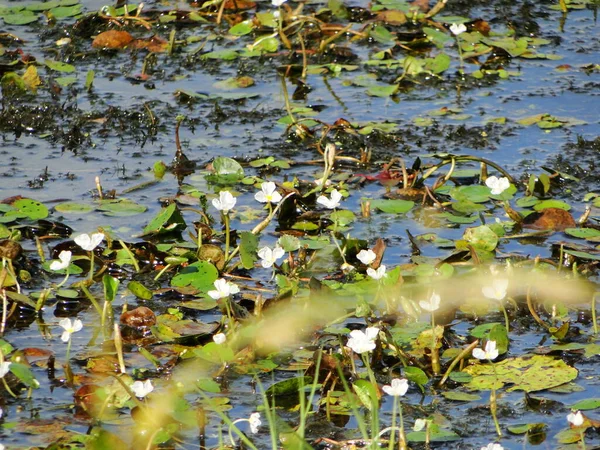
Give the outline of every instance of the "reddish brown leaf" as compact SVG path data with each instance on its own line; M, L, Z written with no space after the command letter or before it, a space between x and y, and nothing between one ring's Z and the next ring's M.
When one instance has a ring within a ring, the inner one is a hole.
M167 41L157 36L153 36L146 39L137 39L131 42L131 47L138 49L146 49L153 53L160 53L166 51L168 45Z
M430 8L429 4L429 0L414 0L411 4L412 8L416 7L420 9L423 12L428 12Z
M225 3L224 8L227 10L245 10L252 9L256 7L256 3L250 0L225 0Z
M126 312L121 315L120 322L125 325L135 328L148 327L152 326L156 324L156 317L153 311L146 307L142 306Z
M96 36L93 41L91 45L95 48L114 49L121 49L125 47L130 44L134 40L130 33L126 31L114 30L108 30Z
M386 248L386 245L384 240L380 238L378 238L375 244L372 249L376 255L376 258L372 264L373 269L374 268L378 268L380 266L382 258Z
M472 23L472 27L473 31L477 31L481 33L483 35L488 37L490 30L491 32L491 28L488 22L484 20L480 19L479 19Z
M523 220L523 226L529 228L544 230L562 231L568 228L576 227L576 223L571 214L567 211L557 208L546 208L541 211L532 213Z

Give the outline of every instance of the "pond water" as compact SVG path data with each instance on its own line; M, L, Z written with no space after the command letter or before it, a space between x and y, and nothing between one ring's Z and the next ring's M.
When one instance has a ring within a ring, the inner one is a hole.
M414 264L438 264L457 250L466 228L508 220L499 199L483 212L470 214L474 221L466 224L439 218L435 209L417 204L404 214L361 214L361 199L383 199L388 193L385 186L353 175L375 175L393 158L402 158L409 168L420 157L424 169L440 161L438 154L471 155L499 164L515 179L511 204L524 197L530 175L560 173L544 197L564 202L576 221L592 203L600 185L597 164L600 149L600 26L597 20L597 2L584 0L566 2L577 6L562 14L556 2L450 1L439 15L447 17L391 25L374 18L379 4L398 12L409 6L404 2L304 2L304 17L318 16L321 26L330 23L336 30L353 23L328 51L309 53L309 74L303 80L301 46L294 28L288 29L297 53L289 54L283 45L260 56L243 55L246 47L266 28L241 36L230 33L230 25L273 10L270 2L259 2L248 10L227 7L221 27L215 23L216 10L197 3L146 1L140 16L150 18L152 31L130 23L125 28L140 40L154 35L174 40L173 52L92 48L92 38L107 27L108 18L93 20L89 17L105 5L101 1L80 0L81 9L90 15L49 20L41 12L36 22L17 26L6 22L7 9L31 2L4 2L0 10L5 21L1 72L24 75L25 65L7 66L20 59L34 58L42 84L37 89L14 89L5 77L0 115L0 198L31 197L49 208L47 220L73 228L73 236L101 228L115 238L134 244L148 242L191 249L196 243L187 228L180 237L142 236L143 229L165 206L176 201L188 225L199 219L200 199L207 199L214 229L220 231L219 214L209 203L225 187L235 192L238 203L231 217L231 229L250 232L267 214L254 199L260 179L274 181L288 190L323 176L323 159L316 145L336 143L339 158L332 174L332 181L348 193L340 208L356 213L349 225L337 237L364 240L370 248L383 237L388 247L382 261L389 268L401 267L407 279L417 278ZM131 415L132 399L97 422L74 407L74 392L83 385L108 385L106 371L90 367L90 359L114 361L113 329L101 326L98 312L80 295L75 302L51 298L39 314L23 311L23 320L10 321L3 338L16 350L37 349L26 352L40 388L13 398L4 390L0 442L8 448L117 448L115 441L132 448L152 448L144 433L153 432L147 422ZM124 345L129 374L141 380L151 377L157 386L151 403L158 409L167 405L162 399L181 394L187 405L171 415L179 420L161 445L166 448L218 448L220 442L228 443L227 429L196 390L179 388L197 382L191 374L196 369L207 379L216 374L223 390L215 398L229 399L231 420L247 417L264 406L250 370L243 369L250 355L238 355L232 365L242 369L222 372L188 357L180 342L132 339ZM597 389L599 351L565 348L564 358L578 369L577 385L566 392L542 392L546 403L536 409L521 391L502 392L497 418L504 428L518 424L545 423L545 431L528 435L504 432L503 448L577 448L573 442L559 442L554 435L566 428L570 405L593 396ZM409 427L417 417L432 416L445 429L461 438L432 444L436 448L479 448L495 440L487 392L468 402L450 402L431 384L422 393L414 383L403 401ZM184 303L194 297L159 289L170 288L173 271L156 280L160 267L124 278L111 306L117 319L124 309L144 305L157 313L217 325L224 317L217 308L188 309ZM597 239L588 242L559 231L542 240L502 239L483 262L531 261L536 257L562 265L557 253L562 244L587 253L578 262L586 279L596 283ZM543 345L577 342L592 345L589 300L557 315L574 323L566 342L537 327L521 302L513 313L508 359L539 351ZM322 345L333 351L340 346L331 330L308 333L301 342L291 342L273 354L258 354L255 360L275 364L276 370L253 366L264 386L297 376L296 368L306 369L314 351ZM21 280L23 290L31 299L64 278L42 269L36 241L24 229L36 222L2 220L12 230L22 229L24 256L16 267L31 272L32 280ZM340 415L331 421L316 413L307 427L307 439L315 448L343 448L332 443L360 437L356 418ZM240 280L242 292L237 300L250 302L258 291L272 302L285 289L282 279L259 267L231 272ZM312 268L300 276L299 298L306 296L310 275L332 283L341 280L339 254L319 254ZM486 39L496 40L491 52L467 59L462 70L456 41L472 39L480 18L493 32ZM446 325L456 342L444 341L446 348L467 336L475 325L505 319L498 310L480 316L461 311ZM79 317L85 328L73 335L70 349L75 382L70 387L61 369L69 351L60 339L59 319ZM245 179L237 183L212 182L214 157L233 158L243 165ZM449 56L449 68L438 72L397 64L388 69L380 62L414 56L417 64L441 54ZM130 209L101 211L96 176L106 196L113 190L116 197L144 207L133 215ZM459 164L452 184L478 184L479 161ZM160 21L169 11L214 11L203 20ZM37 243L47 259L57 258L57 246L70 237L45 236ZM318 121L308 124L304 140L281 119L289 119L286 102L297 119L305 117ZM286 227L275 220L261 233L260 246L274 244ZM131 278L144 283L155 295L148 302L138 298L125 288ZM417 254L407 232L414 236L432 233L449 245L422 244ZM187 411L203 405L209 423L203 436ZM175 162L178 120L181 151L193 163L180 171ZM264 415L262 429L253 439L259 449L272 447ZM311 49L332 32L314 30L303 35ZM285 407L278 412L288 428L297 425L297 410ZM249 163L263 157L287 162L283 167L252 167ZM393 400L381 400L380 423L390 424ZM528 57L516 53L513 37L541 39L527 43ZM443 27L464 20L470 31L455 37ZM380 384L389 383L388 353L377 376ZM339 323L351 329L365 327L364 315ZM231 78L252 77L248 88L231 88ZM193 341L189 351L209 342L214 329ZM548 113L555 126L544 127L531 117ZM73 67L72 71L53 70L45 62L60 61ZM587 445L599 444L597 428L586 432ZM456 195L442 189L437 194L448 207ZM101 280L89 288L97 299L104 299ZM170 167L161 179L152 168L161 161ZM597 227L598 205L592 206L588 227ZM378 311L367 323L384 323L387 311ZM92 212L65 208L66 202L86 205ZM356 165L362 150L371 152L371 161ZM393 96L372 89L399 85ZM431 188L436 177L447 174L447 165L426 181ZM479 68L505 71L473 77ZM82 436L107 432L91 444ZM230 59L207 52L237 51ZM346 13L334 16L324 9L346 8ZM86 76L93 71L93 87L85 88ZM66 37L72 40L62 47L55 42ZM353 126L334 126L342 118ZM70 283L84 279L71 274ZM159 364L140 350L151 352Z

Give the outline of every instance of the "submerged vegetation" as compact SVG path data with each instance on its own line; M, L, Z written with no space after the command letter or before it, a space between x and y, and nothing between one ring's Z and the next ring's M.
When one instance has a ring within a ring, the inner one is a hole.
M600 355L597 316L600 186L596 169L599 143L593 96L599 72L598 62L573 60L583 30L596 27L594 0L468 2L380 0L369 3L226 0L109 5L96 10L80 0L55 0L0 5L0 17L8 28L0 37L4 193L0 208L0 297L2 301L0 352L0 448L239 448L260 449L441 448L510 449L542 444L567 450L598 444L600 398L593 397ZM515 107L523 98L568 95L582 101L582 108L545 101ZM591 35L580 53L598 55L600 40ZM541 163L534 142L553 147Z

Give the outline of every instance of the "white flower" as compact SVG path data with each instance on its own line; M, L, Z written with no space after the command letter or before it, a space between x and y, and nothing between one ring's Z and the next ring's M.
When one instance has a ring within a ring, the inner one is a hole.
M5 375L9 372L11 364L11 362L4 361L0 366L0 378L4 378Z
M441 300L440 295L439 295L434 292L428 301L420 301L419 304L422 309L429 312L433 312L439 309Z
M499 353L496 347L496 341L491 340L486 342L485 350L477 348L472 351L472 355L476 358L480 360L492 360L498 357Z
M217 344L219 345L225 343L227 338L226 339L226 335L223 333L220 333L213 335L213 341Z
M81 320L75 319L72 323L70 318L64 318L59 322L59 326L63 328L64 330L60 339L64 342L68 342L70 339L72 334L81 330L83 326Z
M0 419L3 415L3 411L1 407L0 410ZM0 448L0 450L2 450L2 448Z
M379 280L385 277L386 275L386 267L385 265L381 265L377 270L370 268L367 269L367 275L374 279L375 280Z
M450 31L456 36L460 35L461 34L467 30L467 27L463 24L452 24L450 27Z
M365 265L369 265L375 260L377 256L374 251L370 250L372 249L368 249L366 250L362 250L357 254L357 258Z
M409 386L407 379L400 379L396 378L391 380L391 385L385 385L381 388L385 393L391 396L404 396L407 391Z
M355 267L352 265L346 262L342 264L340 268L341 269L343 273L347 274L355 270Z
M280 193L276 191L276 186L274 182L264 182L261 186L261 191L257 192L254 197L258 202L265 203L278 203L283 199Z
M495 443L489 443L487 446L483 447L481 447L481 450L504 450L504 448L502 445Z
M288 0L272 0L272 5L276 7L280 7L281 5L287 1Z
M573 426L578 427L582 425L584 421L584 417L580 411L575 412L577 413L573 413L568 414L567 418L568 422L572 424Z
M506 295L509 282L509 279L494 279L491 286L483 286L482 291L483 295L487 298L500 301L504 299Z
M139 381L134 382L131 386L131 390L134 392L135 396L139 398L143 398L155 389L153 386L150 379L147 379L145 382Z
M93 251L102 241L105 237L103 233L95 233L90 235L86 233L83 233L74 238L75 243L80 246L84 250L89 251Z
M58 271L64 269L68 267L70 263L72 255L72 252L63 250L59 255L59 260L61 261L53 261L50 265L50 269L54 271Z
M323 179L321 178L317 179L315 179L314 182L316 185L317 186L319 187L323 185ZM327 187L331 185L331 182L328 178L325 182L325 187Z
M218 279L214 282L215 290L208 291L208 295L212 298L216 300L221 298L225 298L235 294L239 292L239 288L235 283L230 283L222 278Z
M212 202L213 206L218 210L226 214L235 206L237 200L233 196L229 191L220 191L219 195L219 199L213 199Z
M0 444L0 450L5 450L5 446L2 444Z
M428 421L426 420L428 419L416 419L413 429L415 431L421 431L422 429L426 427Z
M354 330L350 332L350 338L347 343L347 346L351 348L355 353L361 354L375 349L376 345L375 341L379 333L379 329L375 327L368 327L365 332L358 330Z
M507 177L498 178L495 176L491 176L486 179L485 183L487 187L491 188L491 195L499 195L503 192L510 187L510 183Z
M262 423L260 419L260 413L256 412L251 414L249 419L248 420L251 430L252 433L255 434L259 431L258 430Z
M278 246L272 249L268 247L264 247L258 250L258 255L261 259L261 264L263 268L268 268L272 266L286 253L282 248Z
M59 39L54 43L58 46L63 46L67 45L71 43L71 39L69 38L62 38L60 39Z
M340 205L340 201L342 197L341 193L335 189L333 189L330 195L330 199L322 195L317 198L317 203L321 204L329 209L335 209Z

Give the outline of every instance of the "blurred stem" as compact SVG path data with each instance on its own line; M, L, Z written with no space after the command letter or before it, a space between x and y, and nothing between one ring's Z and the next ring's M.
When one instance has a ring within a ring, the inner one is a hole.
M594 335L598 335L598 328L596 310L596 293L594 293L592 299L591 311L593 324Z
M510 323L507 311L504 305L501 300L500 305L500 307L503 313L505 321L505 326L508 333L510 330Z
M494 423L497 435L501 438L502 434L499 423L497 417L497 400L496 389L494 385L490 392L490 409L491 413ZM495 365L490 360L494 373L495 381L498 381L498 378Z
M432 337L431 358L432 370L434 375L439 375L441 368L439 357L439 354L437 346L436 328L435 321L434 313L432 310L431 314L432 330Z

